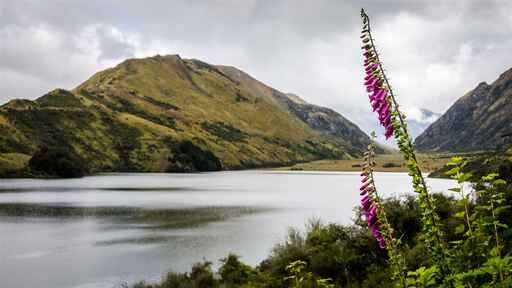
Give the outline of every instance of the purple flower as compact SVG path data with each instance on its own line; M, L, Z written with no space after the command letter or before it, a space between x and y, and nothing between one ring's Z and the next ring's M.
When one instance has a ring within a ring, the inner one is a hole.
M372 235L377 241L380 248L383 249L386 247L386 243L381 233L379 228L378 213L378 205L372 201L372 194L375 190L371 177L367 171L363 171L361 174L362 179L361 180L360 193L361 197L360 201L362 209L362 212L365 217Z
M370 102L374 112L377 112L379 116L378 118L380 123L385 129L385 135L386 139L390 138L393 134L393 127L391 124L391 105L387 87L383 85L384 81L380 66L371 49L371 45L365 44L363 47L364 64L366 75L364 79L365 80L364 84L369 95ZM364 32L361 38L362 38L364 43L368 43L368 36Z
M363 182L362 186L360 188L361 191L366 190L366 188L372 183L369 182L365 183Z

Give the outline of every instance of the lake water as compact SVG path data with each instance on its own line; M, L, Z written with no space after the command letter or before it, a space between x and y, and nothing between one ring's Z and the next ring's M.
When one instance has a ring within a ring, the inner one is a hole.
M325 222L351 223L354 209L358 203L359 174L350 172L331 173L313 172L238 171L194 174L106 174L78 179L54 180L14 179L0 179L0 276L3 288L36 287L42 288L81 287L115 287L124 282L129 283L142 280L157 281L168 271L188 271L193 263L206 259L215 263L230 252L240 255L245 263L256 265L268 255L274 245L283 240L290 226L303 228L308 219L319 217ZM406 173L376 173L378 189L385 196L395 196L410 193L410 180ZM432 191L445 191L455 185L451 180L427 179Z

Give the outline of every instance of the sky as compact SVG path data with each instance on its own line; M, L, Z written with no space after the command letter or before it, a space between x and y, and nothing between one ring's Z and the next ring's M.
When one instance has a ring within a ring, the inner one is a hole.
M50 0L46 1L0 0L0 105L14 98L34 99L55 88L72 89L96 72L115 65L127 58L172 54L178 54L183 58L196 58L210 63L234 66L250 74L257 79L283 92L296 93L308 102L332 108L357 124L367 132L378 124L376 118L370 111L367 97L362 83L363 73L359 34L361 29L359 10L364 7L371 18L373 34L384 65L398 99L410 118L422 121L419 109L424 108L441 113L447 110L454 101L484 81L490 83L512 66L512 1L430 0L422 1L262 0L167 0L141 1L119 0Z

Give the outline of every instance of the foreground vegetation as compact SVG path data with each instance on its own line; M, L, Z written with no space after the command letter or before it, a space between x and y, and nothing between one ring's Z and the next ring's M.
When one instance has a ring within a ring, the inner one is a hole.
M228 255L220 261L219 271L213 271L211 262L196 263L189 273L169 273L159 284L149 284L139 283L134 287L160 288L217 287L395 287L396 282L390 281L393 268L388 259L388 252L380 248L368 228L361 211L357 208L353 225L323 224L319 221L311 221L307 226L306 232L302 233L295 229L291 229L285 241L275 246L271 254L255 268L241 262L237 255ZM456 197L458 192L450 196L435 193L436 212L440 218L443 233L452 248L453 264L459 266L464 273L458 275L474 286L462 285L456 287L484 287L479 284L499 279L500 268L506 278L512 274L512 263L508 261L485 262L495 246L493 244L492 211L484 208L490 194L480 193L468 203L469 210L478 214L479 223L472 225L485 242L480 244L474 239L462 245L467 233L464 229L465 221L461 215L464 211L464 199ZM422 233L421 212L417 198L409 196L398 199L394 198L383 200L383 206L389 222L399 237L405 269L412 272L408 275L409 287L437 287L434 271L428 269L432 264ZM508 255L512 248L512 215L512 211L508 209L499 209L495 219L504 227L500 230L502 255ZM504 207L512 206L512 185L508 184L489 191L494 195L503 194L503 202L499 206ZM487 183L481 181L474 184L477 192ZM508 183L512 183L512 173L501 178ZM511 287L509 282L489 287ZM466 254L469 250L475 252Z

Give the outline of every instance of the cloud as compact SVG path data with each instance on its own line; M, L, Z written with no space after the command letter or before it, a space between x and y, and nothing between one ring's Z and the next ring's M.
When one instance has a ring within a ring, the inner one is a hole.
M367 98L362 87L362 73L359 37L360 24L359 9L365 7L372 18L374 32L382 58L400 102L412 116L420 107L443 113L458 98L482 81L492 82L502 72L511 67L512 33L512 1L330 1L282 0L274 1L252 0L243 1L231 0L201 1L197 0L125 1L118 0L106 1L38 1L24 0L16 1L0 0L0 104L14 98L35 98L56 87L72 88L99 70L112 66L126 58L179 53L182 57L199 59L216 64L233 65L251 74L256 78L284 92L294 92L309 102L332 107L368 131L378 126L376 118L368 108Z
M94 28L94 33L96 37L97 47L100 52L98 60L120 59L134 56L135 51L135 47L139 44L136 36L127 35L115 27L111 27L99 25Z
M86 79L99 70L111 66L128 57L133 57L137 43L135 37L123 33L114 27L95 24L84 27L75 33L68 34L63 31L54 29L52 26L39 24L34 26L26 26L12 25L0 28L0 37L2 41L0 48L0 74L2 78L0 85L0 101L4 102L14 98L36 98L57 87L62 87L70 89Z
M402 107L403 111L407 116L408 121L409 120L413 120L419 123L424 124L430 124L432 123L440 117L440 114L433 111L428 110L411 106L413 107Z

